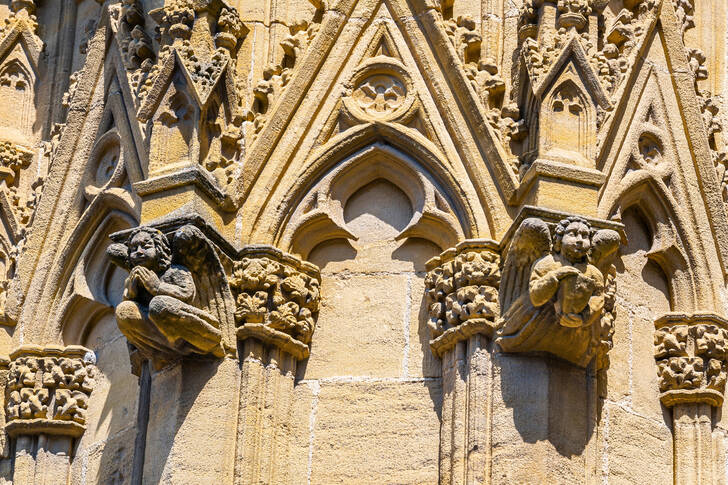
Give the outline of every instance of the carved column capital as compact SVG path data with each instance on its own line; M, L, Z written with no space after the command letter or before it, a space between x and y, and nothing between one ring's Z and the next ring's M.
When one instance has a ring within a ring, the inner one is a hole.
M667 407L685 403L705 403L715 407L720 407L723 401L726 379L726 346L728 342L728 320L713 313L669 313L655 320L656 330L654 340L661 401Z
M6 423L5 430L11 436L45 434L59 435L74 438L81 436L86 428L86 412L90 396L94 386L94 378L96 371L94 353L84 347L72 345L67 347L26 345L19 348L10 354L9 372L7 383Z
M447 250L427 263L428 273L425 282L429 312L429 323L433 338L430 342L431 349L436 356L440 357L457 343L479 333L492 336L495 328L495 321L499 314L498 293L500 277L498 244L491 240L475 239L463 241L455 247Z
M253 337L265 343L274 345L299 360L307 358L309 354L309 347L319 309L320 274L316 266L270 246L255 245L244 247L238 259L234 264L233 274L230 283L236 298L235 318L238 326L236 335L240 341Z

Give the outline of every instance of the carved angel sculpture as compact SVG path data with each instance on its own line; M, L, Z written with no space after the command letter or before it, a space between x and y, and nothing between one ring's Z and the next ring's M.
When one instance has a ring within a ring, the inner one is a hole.
M112 244L107 251L114 262L130 271L125 283L124 300L116 307L116 318L121 331L144 358L151 360L157 368L180 356L192 354L204 354L223 355L221 326L227 326L232 316L232 297L219 259L211 243L197 227L186 224L174 233L171 246L166 236L159 230L149 227L140 227L132 231L126 243Z
M609 258L618 249L620 238L617 232L610 229L593 230L585 218L569 217L557 223L552 236L548 225L539 218L525 219L516 232L505 258L500 294L502 313L497 342L505 352L546 352L581 366L585 367L600 349L605 353L610 347L611 335L614 287L613 268Z

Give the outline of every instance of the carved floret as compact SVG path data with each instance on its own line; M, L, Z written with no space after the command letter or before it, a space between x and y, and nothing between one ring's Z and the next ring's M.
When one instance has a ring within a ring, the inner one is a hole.
M35 347L22 348L13 353L15 357L11 362L7 381L8 399L6 407L8 420L11 424L16 421L35 420L25 426L37 425L42 429L56 422L73 422L82 428L71 428L70 433L82 432L90 396L94 386L94 378L96 371L95 358L91 352L81 347L73 346L65 349L53 347L46 349Z
M727 349L728 330L723 319L713 315L689 315L669 314L655 321L657 328L654 339L659 386L663 403L668 406L683 402L704 402L716 406L722 402L726 379Z

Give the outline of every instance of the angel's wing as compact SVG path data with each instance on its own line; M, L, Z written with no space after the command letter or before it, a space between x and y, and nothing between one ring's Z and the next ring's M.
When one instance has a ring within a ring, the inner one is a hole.
M590 262L604 273L607 265L610 263L610 256L616 253L621 241L620 235L616 231L609 229L601 229L596 232L592 238L592 245L590 257Z
M526 218L520 225L516 231L507 250L503 266L501 282L499 294L501 314L505 314L513 302L528 289L531 267L534 262L548 253L551 249L551 235L548 225L539 218Z
M194 305L212 315L218 322L223 335L223 341L228 343L235 342L234 331L234 314L235 304L224 269L212 243L202 232L199 228L189 224L181 227L175 232L172 238L173 253L175 262L185 265L192 273L196 288Z
M130 270L128 259L128 248L126 244L122 243L113 243L107 248L106 253L113 263L122 268L127 270Z

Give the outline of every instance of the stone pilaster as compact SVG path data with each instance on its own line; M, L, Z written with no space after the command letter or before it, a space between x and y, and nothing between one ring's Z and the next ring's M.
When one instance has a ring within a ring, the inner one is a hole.
M728 321L722 317L708 312L691 314L675 313L666 314L655 321L655 355L662 403L672 410L674 451L674 483L679 485L696 483L707 484L722 483L722 476L717 457L720 452L720 441L713 436L712 407L719 408L723 403L726 379L728 331Z
M490 475L490 446L492 365L488 342L494 333L496 319L499 313L498 300L498 289L500 278L498 244L489 240L467 240L428 262L426 283L432 338L429 346L442 363L443 397L440 437L439 481L440 485L486 483Z
M309 347L318 313L320 278L318 268L270 246L248 246L243 249L234 265L231 286L236 296L237 337L239 341L239 356L241 368L234 483L241 485L253 483L293 484L289 456L292 412L294 406L293 395L297 363L309 356Z
M542 481L558 483L595 483L597 474L596 452L600 370L609 366L608 353L612 346L616 291L614 257L621 242L619 224L539 208L525 207L502 242L501 282L499 288L500 312L494 337L492 401L492 460L492 483L520 483L531 480L529 473L536 472L533 463L549 464L538 468Z
M73 440L79 438L86 430L86 410L94 386L95 354L82 346L70 346L66 347L50 346L44 347L27 345L19 348L10 354L9 370L7 374L4 432L15 441L15 456L13 474L13 483L32 483L63 484L67 483L73 444Z

